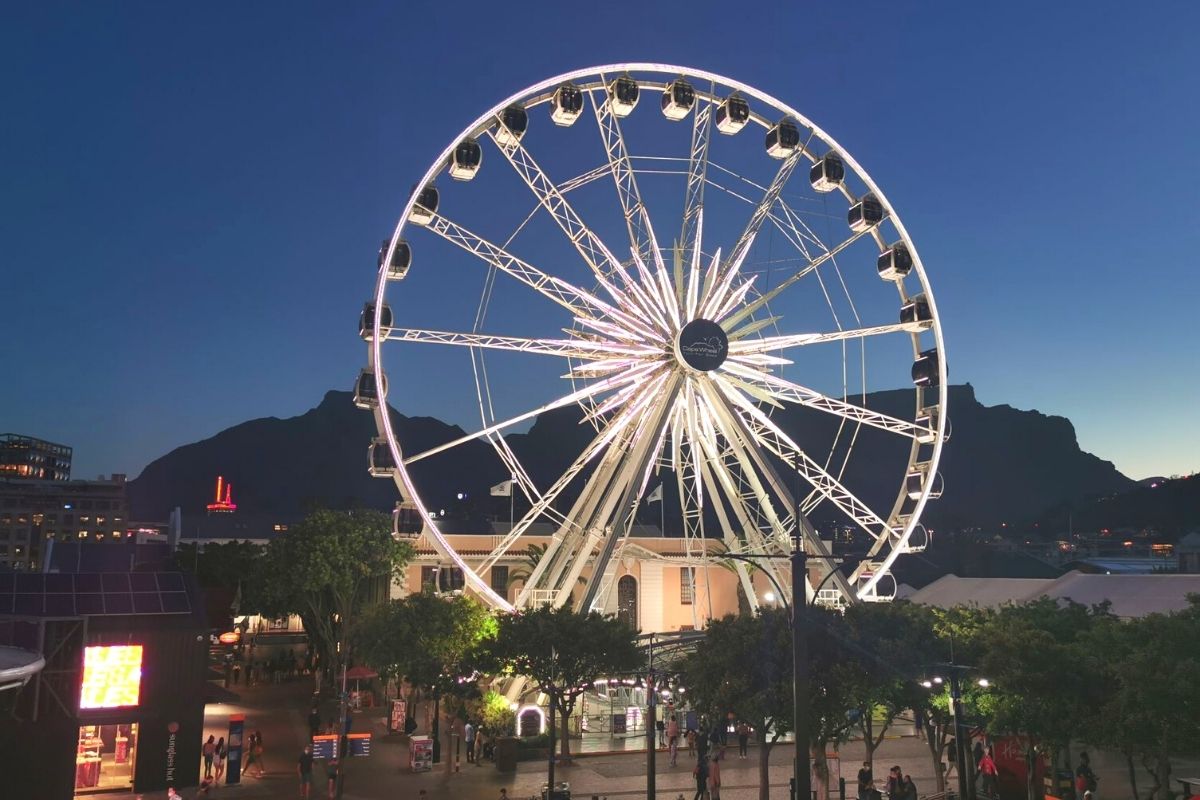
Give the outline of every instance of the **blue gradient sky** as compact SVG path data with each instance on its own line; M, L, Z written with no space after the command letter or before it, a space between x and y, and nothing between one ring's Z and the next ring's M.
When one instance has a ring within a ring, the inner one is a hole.
M1200 364L1196 344L1200 236L1200 80L1194 65L1198 4L1038 3L543 3L505 14L518 3L263 4L38 3L0 11L0 295L6 325L0 348L0 427L74 445L78 478L115 470L135 474L153 457L250 417L303 413L330 388L348 388L364 356L353 328L370 286L379 234L391 227L411 184L446 141L489 104L539 78L577 67L625 59L695 64L755 85L798 107L847 147L886 190L922 251L943 315L954 382L973 382L981 400L1069 416L1083 446L1135 478L1200 468Z

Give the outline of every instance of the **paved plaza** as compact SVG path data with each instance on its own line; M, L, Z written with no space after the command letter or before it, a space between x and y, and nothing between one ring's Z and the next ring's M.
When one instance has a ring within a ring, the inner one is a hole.
M346 769L345 800L420 800L420 790L425 789L428 800L497 800L503 787L514 800L525 800L539 793L547 773L544 760L520 762L516 774L501 774L490 762L480 766L463 762L457 772L447 773L443 762L427 773L413 774L408 770L408 748L404 737L387 732L381 710L356 713L353 730L375 734L373 755L351 761ZM300 798L295 763L307 736L308 683L298 682L238 689L239 703L209 705L204 735L227 735L229 714L245 713L247 731L261 730L265 744L267 773L263 778L244 777L241 786L219 786L209 797L252 800ZM601 798L628 800L646 797L646 754L640 751L585 754L557 768L557 779L570 781L574 800ZM922 796L936 790L932 765L924 742L910 734L886 740L875 754L876 774L881 776L896 763L912 776ZM748 760L739 760L733 747L722 764L723 800L755 800L757 796L757 752L752 746ZM687 755L681 751L678 767L669 767L667 753L659 751L657 762L657 800L692 800L695 788ZM1100 777L1099 800L1115 800L1130 797L1124 763L1095 753L1092 760ZM771 800L787 800L791 746L777 745L771 754ZM861 742L851 742L841 746L841 772L851 786L864 753ZM1200 759L1177 762L1175 776L1200 775ZM133 795L106 795L113 800L163 800L165 792ZM324 800L323 765L315 768L314 800ZM584 750L598 750L607 737L589 741ZM195 798L197 790L182 790L185 800Z

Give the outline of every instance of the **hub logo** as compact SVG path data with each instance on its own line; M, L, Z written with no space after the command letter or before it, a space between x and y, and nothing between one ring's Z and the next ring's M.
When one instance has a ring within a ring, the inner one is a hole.
M681 331L676 342L677 358L687 366L698 371L710 371L720 366L725 360L728 354L728 336L718 323L703 319L696 319L686 325Z

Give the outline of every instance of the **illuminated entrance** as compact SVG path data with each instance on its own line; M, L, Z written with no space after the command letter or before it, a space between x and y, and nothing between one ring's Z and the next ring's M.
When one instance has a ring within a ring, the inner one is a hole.
M76 795L82 795L97 791L128 790L133 788L133 778L136 761L138 730L137 723L103 725L85 725L80 727L77 751L75 785Z

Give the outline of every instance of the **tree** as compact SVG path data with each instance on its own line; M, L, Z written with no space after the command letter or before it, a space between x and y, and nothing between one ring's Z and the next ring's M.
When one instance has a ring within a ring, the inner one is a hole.
M323 665L346 659L348 625L369 601L386 598L391 582L399 578L413 555L411 544L392 538L390 516L371 510L338 511L317 510L268 545L259 570L263 609L275 616L294 613L301 617Z
M194 574L200 585L208 590L225 590L231 602L229 611L232 616L261 611L262 600L259 583L253 579L260 571L264 548L260 545L247 541L234 541L225 543L210 542L201 547L194 543L181 543L171 558L171 568Z
M849 692L857 718L856 726L863 737L866 761L873 764L874 752L882 742L891 725L904 711L921 707L927 695L918 682L931 653L936 651L933 616L928 608L901 601L893 603L860 603L847 609L844 616L847 640L845 644L856 668L848 674ZM876 723L876 715L882 715L882 722Z
M1170 755L1184 743L1200 740L1200 716L1195 712L1200 706L1200 610L1193 601L1192 608L1173 614L1153 614L1140 619L1095 628L1088 643L1089 651L1102 656L1104 673L1108 679L1106 702L1099 704L1093 727L1085 736L1088 741L1120 749L1129 759L1131 783L1136 797L1136 781L1132 758L1137 754L1153 783L1145 797L1155 800L1168 800L1171 795L1169 786L1171 770Z
M499 621L499 631L488 654L495 665L505 672L530 678L542 692L551 697L561 721L561 755L570 758L568 716L579 696L598 678L604 675L634 671L641 664L642 656L635 642L636 631L621 620L594 612L582 614L565 607L555 609L544 606L536 609L502 616Z

